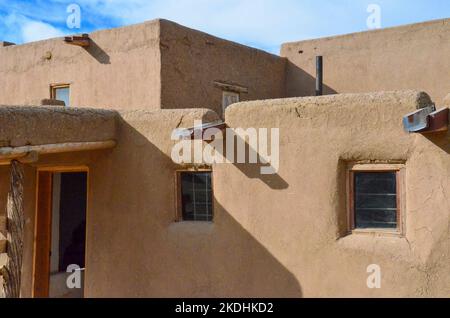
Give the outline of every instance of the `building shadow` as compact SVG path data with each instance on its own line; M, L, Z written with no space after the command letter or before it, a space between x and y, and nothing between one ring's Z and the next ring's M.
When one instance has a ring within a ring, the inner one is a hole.
M305 71L290 61L287 61L286 70L286 97L300 97L315 96L316 78ZM327 71L326 64L324 64L324 72L323 95L329 95L338 94L338 92L331 87L326 85Z
M301 285L295 276L248 230L221 203L214 199L214 222L177 222L176 209L177 196L176 171L181 168L162 150L161 139L170 138L169 130L167 136L161 135L161 127L171 128L166 124L149 128L139 125L139 130L120 119L117 147L92 163L90 189L96 195L89 201L91 213L88 222L88 239L86 289L87 297L182 297L186 298L209 297L242 297L246 298L265 297L302 297ZM240 168L247 175L252 176L253 172Z
M265 183L269 188L276 190L282 190L286 189L290 186L277 172L273 174L262 174L261 169L265 167L267 168L270 167L270 164L264 164L260 162L259 158L260 154L257 150L250 146L247 140L243 140L241 136L237 135L235 136L234 151L235 157L234 155L233 165L243 173L247 178L254 179L258 179ZM245 160L246 163L237 163L236 155L238 150L238 144L244 144L246 153ZM249 156L250 152L256 153L258 158L258 163L252 164L248 164L250 155ZM224 139L224 143L225 145L221 154L225 158L227 157L226 138L226 132L223 133ZM280 162L281 165L281 159Z
M100 63L103 64L111 64L110 60L110 56L99 46L97 44L93 39L90 39L90 44L89 46L84 48L84 50L88 53Z
M423 136L435 145L444 151L448 154L450 154L450 145L449 141L450 137L450 131L442 131L444 132L440 132L429 134L423 134Z

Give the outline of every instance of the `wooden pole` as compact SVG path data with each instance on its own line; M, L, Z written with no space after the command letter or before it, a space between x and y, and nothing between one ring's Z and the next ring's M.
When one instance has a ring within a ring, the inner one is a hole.
M21 280L21 274L23 255L23 241L25 218L23 208L23 166L17 161L11 161L10 186L7 201L7 216L8 220L7 225L7 253L8 257L7 264L3 270L4 282L4 291L7 298L20 298Z
M29 153L46 154L52 154L70 152L78 152L96 150L100 150L113 148L116 146L116 142L112 140L107 141L95 142L85 142L65 143L57 144L39 145L33 146L11 147L0 147L0 164L5 161L8 165L10 160L19 159L26 157Z

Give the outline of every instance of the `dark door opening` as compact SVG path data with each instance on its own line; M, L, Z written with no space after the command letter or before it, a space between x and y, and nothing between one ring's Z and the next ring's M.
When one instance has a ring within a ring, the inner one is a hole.
M40 171L38 178L38 201L36 231L36 242L34 284L34 297L65 298L82 298L84 294L84 280L85 260L86 228L87 190L88 172L54 172Z

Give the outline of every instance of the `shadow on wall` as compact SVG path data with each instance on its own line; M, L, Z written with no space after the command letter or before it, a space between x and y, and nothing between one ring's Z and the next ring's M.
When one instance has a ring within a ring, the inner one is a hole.
M450 145L449 141L450 137L450 131L443 131L445 132L441 132L430 134L424 134L422 135L435 145L440 148L448 154L450 154Z
M146 129L144 134L121 120L118 145L111 153L95 163L92 170L91 191L97 194L97 199L92 199L91 219L88 223L88 249L87 266L89 273L86 283L87 297L118 297L302 297L301 287L295 276L282 264L248 231L219 202L215 201L215 223L176 222L176 194L175 173L180 167L172 162L170 157L153 144L151 140L170 139L170 131L167 136L158 135L158 131ZM102 251L100 258L94 251ZM226 182L226 180L217 180L214 182Z
M302 292L301 285L295 276L282 264L249 232L216 200L214 200L214 224L175 223L170 225L167 239L170 247L177 256L177 261L179 265L178 273L183 279L171 282L179 286L183 286L182 297L213 297L264 298L268 297L301 298ZM189 282L184 281L186 277L190 277Z
M83 49L87 52L100 63L103 64L111 64L110 61L110 56L100 47L99 47L95 41L91 39L90 41L90 45Z
M270 166L269 165L260 163L256 164L244 164L236 163L236 155L235 156L235 160L234 166L240 170L247 178L254 179L259 179L272 189L276 190L280 190L287 189L289 185L278 173L272 174L261 174L261 168ZM250 146L247 140L243 140L240 136L236 136L235 141L234 154L238 154L237 153L237 145L241 144L245 144L246 153L245 162L249 162L249 153L251 152L256 153L258 158L260 155L257 150ZM224 147L224 151L220 154L224 157L226 157L226 147Z
M288 60L286 68L287 72L286 79L286 97L298 97L315 96L315 92L316 78L303 70L296 65L289 61ZM330 95L337 94L339 93L324 83L323 85L323 95ZM324 82L326 81L326 63L324 66Z

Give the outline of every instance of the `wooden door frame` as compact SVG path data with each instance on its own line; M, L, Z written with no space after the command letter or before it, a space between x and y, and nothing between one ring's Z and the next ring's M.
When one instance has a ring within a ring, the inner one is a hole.
M38 250L37 241L38 226L39 218L38 220L39 212L39 177L41 173L45 172L50 173L53 178L53 173L70 173L85 172L87 173L86 196L86 220L85 259L86 262L87 249L88 225L89 197L89 182L90 170L88 166L80 165L82 166L49 166L37 167L36 171L35 196L35 209L34 222L33 245L33 253L32 276L32 298L42 297L44 296L36 295L36 279L38 274L36 272L37 250ZM50 217L50 243L51 241L51 215ZM84 281L86 281L86 269L85 267L84 277ZM53 185L51 181L51 192L53 195ZM50 207L52 207L52 197L50 197ZM48 290L49 292L50 282L48 282ZM50 279L50 271L48 275ZM49 260L50 263L50 257Z

